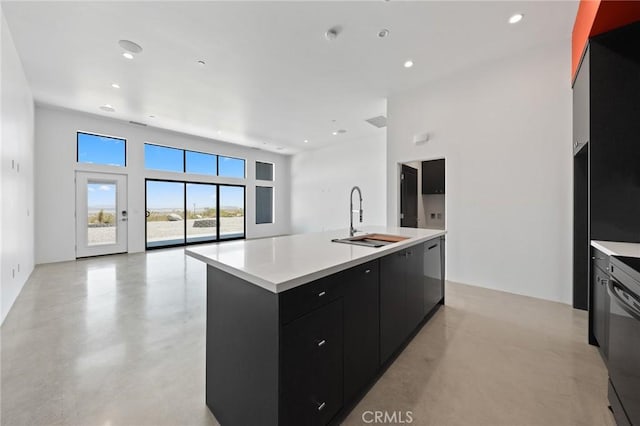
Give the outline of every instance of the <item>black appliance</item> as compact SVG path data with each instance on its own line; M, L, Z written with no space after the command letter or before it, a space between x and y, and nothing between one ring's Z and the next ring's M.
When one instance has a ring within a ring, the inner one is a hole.
M610 271L611 277L608 288L610 298L609 311L609 361L608 365L609 373L609 400L618 426L627 425L640 425L640 258L613 256L610 262Z

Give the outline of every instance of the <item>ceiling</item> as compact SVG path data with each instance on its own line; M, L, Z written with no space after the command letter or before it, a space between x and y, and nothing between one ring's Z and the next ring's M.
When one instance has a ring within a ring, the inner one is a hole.
M2 1L2 7L37 102L148 124L148 125L289 154L329 144L384 135L385 129L378 129L363 120L386 113L386 97L395 92L408 90L456 71L521 51L539 44L569 40L577 8L577 1L475 1L267 2L165 2L18 2ZM124 59L118 41L128 38L145 49L132 60ZM338 38L332 41L325 40L324 33L333 26L342 27ZM520 23L511 26L506 20L517 11L526 15ZM98 109L100 105L111 104L116 110L111 113ZM385 27L391 33L385 38L379 38L376 33ZM409 58L416 64L408 70L402 65ZM345 134L332 135L336 129L348 130ZM197 60L205 60L206 66L197 65ZM121 89L111 88L115 81Z

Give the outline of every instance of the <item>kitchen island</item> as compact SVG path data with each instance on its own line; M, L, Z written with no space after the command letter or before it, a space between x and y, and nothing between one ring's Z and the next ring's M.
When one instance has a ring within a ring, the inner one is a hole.
M347 231L313 233L215 244L186 249L187 254L207 263L206 404L222 425L299 425L336 423L346 415L444 301L444 230L374 227L366 232L406 237L404 240L376 248L331 242L336 238L345 238Z

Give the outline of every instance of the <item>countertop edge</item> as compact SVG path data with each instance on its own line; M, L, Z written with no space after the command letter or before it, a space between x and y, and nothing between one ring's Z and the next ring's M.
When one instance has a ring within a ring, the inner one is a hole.
M628 243L609 241L591 240L590 245L600 251L609 256L624 256L640 258L640 243ZM608 246L615 245L619 247L618 249L610 247L606 247Z
M212 267L219 269L232 275L277 294L310 282L348 269L356 266L388 255L409 247L444 236L447 232L446 229L431 235L416 237L387 246L383 247L381 251L374 251L370 254L325 268L285 281L276 283L266 280L242 270L237 269L208 257L192 251L185 249L185 254L191 257L201 261Z

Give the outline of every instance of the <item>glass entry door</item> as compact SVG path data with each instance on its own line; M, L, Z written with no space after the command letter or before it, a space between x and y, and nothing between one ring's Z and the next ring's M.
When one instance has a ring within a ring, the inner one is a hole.
M83 257L121 253L127 252L127 233L128 225L127 202L127 179L125 175L102 173L76 172L76 257Z

